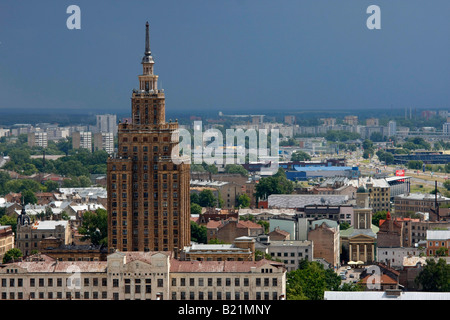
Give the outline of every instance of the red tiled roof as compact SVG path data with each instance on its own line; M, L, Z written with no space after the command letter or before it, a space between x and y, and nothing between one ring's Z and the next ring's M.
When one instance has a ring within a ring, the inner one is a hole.
M238 223L237 227L243 228L258 229L263 228L262 226L249 220L245 221L244 220L240 220Z
M210 220L206 225L207 229L213 229L221 227L223 225L221 221L214 220Z
M372 275L368 275L360 281L363 283L367 285L372 283L373 279L379 280L381 285L396 285L398 284L397 281L385 274L382 274L379 279L376 279L376 277ZM367 283L370 277L373 277L369 283Z
M273 265L277 267L283 267L283 264L268 260L263 259L259 261L181 261L173 259L171 261L170 272L177 272L181 273L188 272L214 272L218 273L227 272L250 272L252 267L258 268L268 264Z

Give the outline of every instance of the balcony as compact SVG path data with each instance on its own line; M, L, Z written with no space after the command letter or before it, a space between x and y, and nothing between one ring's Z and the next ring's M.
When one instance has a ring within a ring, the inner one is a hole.
M151 90L147 91L143 90L133 89L132 92L132 97L135 98L147 98L164 97L164 89Z

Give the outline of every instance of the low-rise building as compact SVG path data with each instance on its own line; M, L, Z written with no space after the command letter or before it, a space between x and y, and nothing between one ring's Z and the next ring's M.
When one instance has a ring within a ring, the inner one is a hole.
M251 237L255 237L265 232L264 227L259 224L255 223L251 221L239 220L231 218L230 219L218 221L212 220L209 221L206 226L207 230L207 238L208 242L212 239L216 239L223 242L228 244L233 243L234 239L244 236Z
M7 264L0 267L0 300L26 300L30 299L49 300L62 300L81 299L88 300L209 300L278 300L286 296L286 270L281 263L267 260L253 261L181 261L173 258L170 252L116 252L109 255L106 261L58 261L44 255L34 256L24 261Z
M313 261L314 256L313 255L314 246L312 241L287 240L285 241L270 241L266 249L273 259L277 259L282 261L288 271L292 271L298 269L299 263L303 260Z
M377 261L391 267L400 269L404 268L405 264L405 259L413 257L417 257L425 251L423 248L415 247L394 247L390 248L384 247L383 248L377 247L376 254Z
M39 252L59 261L105 261L107 257L107 247L100 245L94 245L90 244L84 245L68 244L64 244L62 240L54 237L48 237L41 240L39 244Z
M6 252L13 248L14 248L14 234L12 230L12 227L8 225L4 226L0 225L0 264Z
M450 244L450 230L427 230L427 237L426 241L427 245L427 256L434 256L443 255L448 256L449 252Z
M435 203L437 203L439 207L450 204L450 198L445 197L441 195L436 196L432 194L414 193L410 193L408 194L404 194L394 197L395 212L397 216L405 216L411 213L415 213L419 212L426 213L430 213L432 209L436 209ZM432 216L430 214L430 220L433 221Z
M44 239L50 237L61 239L64 244L69 244L71 240L71 231L69 222L65 220L56 220L36 221L32 224L24 209L17 219L17 226L16 247L21 250L22 254L26 256L30 255L33 250L39 250L39 242Z

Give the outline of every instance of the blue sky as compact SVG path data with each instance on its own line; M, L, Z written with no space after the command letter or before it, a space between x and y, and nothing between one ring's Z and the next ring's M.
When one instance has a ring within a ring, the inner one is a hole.
M44 108L72 108L118 112L129 112L131 91L138 86L137 75L141 73L140 61L144 51L145 22L149 20L151 49L156 63L155 70L166 93L166 108L172 110L189 110L193 112L216 109L224 112L272 110L299 110L303 108L351 109L374 108L450 108L450 0L421 1L417 0L278 0L214 0L86 1L82 0L24 1L2 0L0 4L0 109L31 108L37 110ZM366 8L373 3L381 8L381 30L368 30ZM67 30L67 7L74 4L81 8L81 30Z

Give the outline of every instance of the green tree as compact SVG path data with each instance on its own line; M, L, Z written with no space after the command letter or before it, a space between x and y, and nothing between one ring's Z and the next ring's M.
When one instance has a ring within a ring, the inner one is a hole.
M347 222L344 221L340 222L340 223L339 227L341 231L344 230L346 230L350 228L352 226Z
M53 192L58 191L59 187L59 184L55 181L49 180L45 182L44 185L46 189L46 192Z
M282 168L279 168L278 172L274 175L267 177L261 178L258 183L255 187L255 196L261 199L266 199L269 195L274 194L292 194L294 189L294 185L292 181L288 180L284 171Z
M10 225L12 228L12 230L15 234L16 232L17 226L17 222L16 218L12 217L9 216L5 214L6 215L1 216L0 219L0 225L6 226L4 225Z
M421 285L422 291L433 292L450 292L450 265L447 265L444 259L440 258L437 263L434 259L427 259L426 264L418 275L415 280L416 284Z
M193 221L191 221L191 240L194 242L207 244L207 228L204 226L199 225Z
M27 179L14 179L6 182L5 187L6 193L12 192L16 193L20 193L26 190L30 190L34 192L38 192L42 190L42 185L38 182L33 180Z
M199 204L195 203L191 203L190 206L191 214L198 215L196 214L201 214L202 210L202 208Z
M234 164L227 164L224 169L225 172L231 174L239 174L242 176L246 177L248 176L248 172L242 165Z
M12 262L22 257L23 255L20 249L16 248L12 248L5 253L3 259L3 263L7 263Z
M63 187L67 188L84 187L90 187L92 183L90 179L88 177L84 176L80 176L78 177L73 177L69 179L65 179L63 182Z
M203 189L199 194L199 205L202 207L216 207L217 205L217 200L214 196L213 192L209 189Z
M191 205L192 203L199 204L199 197L197 193L191 193L190 196L190 201Z
M37 198L32 190L26 189L28 190L23 191L22 194L23 200L25 204L36 204L37 202Z
M359 283L343 283L338 289L337 291L364 291L364 287Z
M293 152L291 156L291 161L309 161L311 160L311 156L307 153L303 151L299 150Z
M379 221L381 220L385 220L387 216L387 211L383 210L384 211L379 211L374 213L372 216L372 224L379 227Z
M373 142L371 140L367 139L365 139L362 144L363 149L366 150L373 150Z
M251 201L250 197L246 194L243 194L239 196L237 200L238 207L245 208L249 207L251 202Z
M8 193L5 186L7 182L11 180L9 173L1 171L0 172L0 195L4 195Z
M420 160L410 160L409 162L408 160L407 167L410 169L417 170L421 170L423 167L423 162Z
M86 166L86 165L81 162L77 160L69 160L67 161L61 161L57 166L57 170L59 174L66 176L73 176L77 177L83 175L89 175L89 171Z
M394 162L394 157L392 153L383 151L384 150L380 150L376 152L376 154L378 157L380 161L384 161L386 164L387 165L393 164Z
M341 281L338 275L331 269L325 270L322 264L315 262L310 262L304 259L300 264L298 269L287 273L287 284L286 288L287 298L290 300L294 300L298 299L303 300L322 300L324 296L324 292L328 290L337 290Z
M439 256L448 256L448 249L444 247L440 247L440 248L436 250L436 255Z
M450 191L450 180L445 180L443 184L443 185L446 189Z
M92 244L97 245L107 245L107 211L100 208L93 212L89 210L83 214L82 220L82 224L78 230L80 234L85 235L80 239L83 241L90 240Z

